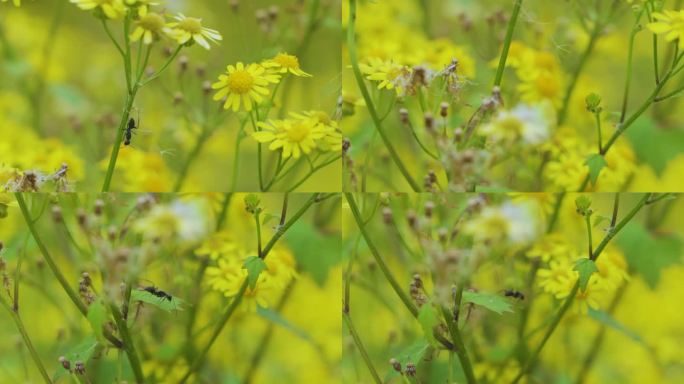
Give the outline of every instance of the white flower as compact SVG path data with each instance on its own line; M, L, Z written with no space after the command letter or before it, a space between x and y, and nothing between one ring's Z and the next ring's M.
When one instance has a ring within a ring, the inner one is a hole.
M525 143L531 145L540 144L549 138L551 121L553 121L548 108L543 104L531 106L524 104L520 104L510 110L504 110L498 113L494 119L482 127L482 132L492 140L498 142L514 142L521 140Z

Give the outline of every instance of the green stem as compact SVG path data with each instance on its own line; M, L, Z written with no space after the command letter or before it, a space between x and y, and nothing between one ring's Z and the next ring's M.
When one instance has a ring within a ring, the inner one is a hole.
M372 361L365 348L354 326L349 313L345 312L343 314L343 318L348 329L354 341L355 345L359 351L373 379L376 384L382 384L383 382L380 378L377 372L372 363Z
M503 79L503 76L507 59L514 31L520 11L522 3L522 0L516 0L511 16L509 20L506 34L503 47L494 81L494 87L500 87Z
M418 309L401 287L401 286L394 277L386 264L380 255L371 238L365 226L365 222L361 213L351 193L344 193L358 227L371 253L386 279L390 284L397 295L412 315L416 318L418 317ZM434 337L449 350L453 350L454 346L451 342L447 340L440 334L435 332Z
M153 74L153 75L142 81L138 80L139 86L141 87L145 85L151 81L159 77L167 68L175 58L178 54L182 48L182 45L179 45L172 54L157 72ZM144 65L142 71L141 73L144 73Z
M454 314L450 313L446 307L442 306L442 312L447 324L453 343L455 347L455 351L458 357L465 375L467 383L472 384L477 383L473 368L460 332L457 321ZM464 285L460 283L457 288L454 311L458 311L460 307Z
M623 100L620 118L620 123L624 122L626 116L626 112L628 103L630 89L631 83L631 78L633 58L633 52L634 48L635 38L639 30L639 23L643 10L638 14L636 19L635 24L631 31L628 48L628 54L626 74L625 85Z
M229 320L240 303L248 287L249 281L245 279L239 290L226 310L219 320L208 342L199 355L192 363L188 371L179 382L184 383L203 365L208 353ZM278 241L292 225L300 219L309 208L316 200L319 194L313 194L304 204L284 225L279 228L260 253L258 257L265 259L268 254Z
M137 383L143 383L145 382L140 361L137 354L132 337L131 336L128 327L119 310L116 305L110 303L110 309L113 315L116 324L124 344L123 346L134 374Z
M377 131L380 135L394 163L399 169L403 176L414 192L420 191L420 186L412 177L399 157L399 156L383 129L382 124L372 99L365 84L358 62L358 58L356 49L355 34L356 10L356 0L349 0L349 18L347 34L347 44L353 73L370 115Z
M513 383L517 383L521 379L533 368L543 348L552 335L565 314L572 304L575 297L579 289L579 279L575 284L559 310L553 318L551 323L548 328L541 341L527 362L513 381ZM596 248L592 260L596 260L608 244L614 237L646 204L651 195L650 193L645 195L640 200L624 218L613 228L608 232L601 242Z
M13 310L3 297L0 294L0 303L10 314L28 350L34 362L45 382L49 384L53 382L52 381L43 364L28 334L17 310Z
M571 76L569 84L566 90L558 117L558 126L562 125L565 121L573 93L580 75L582 72L593 50L601 32L604 26L599 20L597 20L592 31L588 44L581 56L579 62Z
M292 186L288 188L287 192L292 192L302 184L308 180L314 173L330 164L331 164L339 160L342 156L341 154L329 159L322 163L315 166L301 179Z
M137 89L133 89L132 93L127 94L121 119L117 129L117 134L112 149L105 178L102 189L102 192L107 192L109 191L115 168L119 152L123 139L126 127L134 101Z

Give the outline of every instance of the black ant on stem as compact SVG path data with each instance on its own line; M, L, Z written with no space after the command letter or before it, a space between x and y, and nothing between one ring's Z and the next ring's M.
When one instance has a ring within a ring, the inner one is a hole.
M136 124L136 120L132 117L129 118L126 129L125 127L124 130L124 139L123 144L127 146L130 145L132 139L133 129L138 129L140 121L139 112L138 114L138 124Z
M141 287L140 289L149 293L163 300L168 300L170 303L173 299L172 295L157 288L153 286L148 286L144 287Z
M503 291L504 296L509 297L515 298L516 299L523 300L525 299L525 295L522 292L510 289L507 289Z

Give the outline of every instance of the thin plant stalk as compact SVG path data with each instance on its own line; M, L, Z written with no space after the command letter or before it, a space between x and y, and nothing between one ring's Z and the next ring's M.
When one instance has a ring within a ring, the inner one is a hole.
M188 371L183 377L180 382L185 383L203 364L207 356L209 351L221 333L223 329L241 302L244 295L248 287L249 282L246 278L239 290L226 310L219 320L211 336L209 341L191 365ZM260 253L258 257L265 259L268 254L278 241L292 225L298 221L304 214L317 200L318 194L313 194L295 214L279 228Z
M110 304L110 308L116 324L124 343L123 347L125 351L135 377L137 383L143 383L145 382L140 361L132 338L129 331L128 326L117 306L113 304Z
M522 4L522 0L516 0L508 24L503 46L496 73L494 83L494 87L500 87L503 79L503 76L507 59L515 28L521 8Z
M420 191L420 187L410 174L384 131L381 121L369 92L365 84L359 65L356 47L355 34L356 10L356 0L349 0L349 18L347 34L347 43L351 65L357 83L375 127L386 147L392 160L399 169L401 173L414 192Z
M442 306L442 312L445 319L455 348L455 352L458 357L465 375L467 383L472 384L477 383L472 364L469 357L460 331L458 327L457 319L454 314L450 313L446 307ZM458 311L460 307L464 285L459 283L456 293L454 312Z
M513 383L517 383L521 379L534 367L545 345L574 301L574 299L579 290L579 279L575 284L559 310L553 318L541 341L519 373L513 381ZM592 260L596 260L608 244L620 231L626 224L630 222L633 218L648 202L651 195L650 193L644 195L632 209L615 227L610 230L596 248L593 255Z
M45 382L51 384L52 381L43 364L30 338L17 309L13 309L1 294L0 297L0 303L10 314L20 334L25 345L29 351L30 355Z

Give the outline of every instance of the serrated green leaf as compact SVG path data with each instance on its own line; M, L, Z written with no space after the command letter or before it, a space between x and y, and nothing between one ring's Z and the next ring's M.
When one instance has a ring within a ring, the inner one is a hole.
M578 272L579 278L580 287L582 291L586 290L588 283L590 278L593 273L599 271L594 261L587 258L580 258L576 263L573 270Z
M264 260L257 256L250 256L244 261L243 268L248 271L248 280L250 289L254 289L258 280L260 273L268 268Z
M513 312L512 306L508 300L499 295L481 292L464 291L463 293L462 300L466 303L471 303L485 308L498 314L503 314L503 312Z
M438 343L434 336L434 329L440 322L437 311L433 306L429 304L424 304L420 309L418 315L418 321L424 333L425 337L431 345L436 346L438 345Z
M97 339L101 342L105 341L103 334L103 326L107 323L108 319L108 314L106 309L102 302L99 300L89 304L87 315L87 319L91 326L94 332Z
M421 340L403 349L394 356L393 357L400 363L402 367L405 367L407 363L411 362L417 365L422 361L425 355L431 348L431 344L423 340ZM392 378L399 377L399 373L389 366L389 370L385 378L385 382L389 382Z
M646 230L642 224L634 222L630 222L622 230L616 238L617 243L624 253L629 265L633 269L643 278L650 288L655 289L659 281L661 270L671 265L680 263L683 248L681 238L673 234L665 234L657 236L653 236Z
M178 311L184 310L186 302L174 296L169 300L165 298L161 298L154 295L149 292L142 290L133 290L131 293L131 301L138 301L146 303L154 306L167 312Z
M593 154L588 157L585 163L589 169L589 174L592 184L596 184L598 178L601 171L607 164L605 159L602 155L598 154Z
M684 146L684 131L677 129L660 129L651 118L644 115L635 121L625 133L625 135L632 144L632 147L636 154L639 160L648 164L660 175L671 160L682 153L681 150Z
M77 361L81 361L87 364L87 363L97 351L99 345L101 347L96 338L90 336L74 347L67 352L62 354L72 365ZM70 373L61 366L59 366L53 376L53 381L56 382L62 377Z

